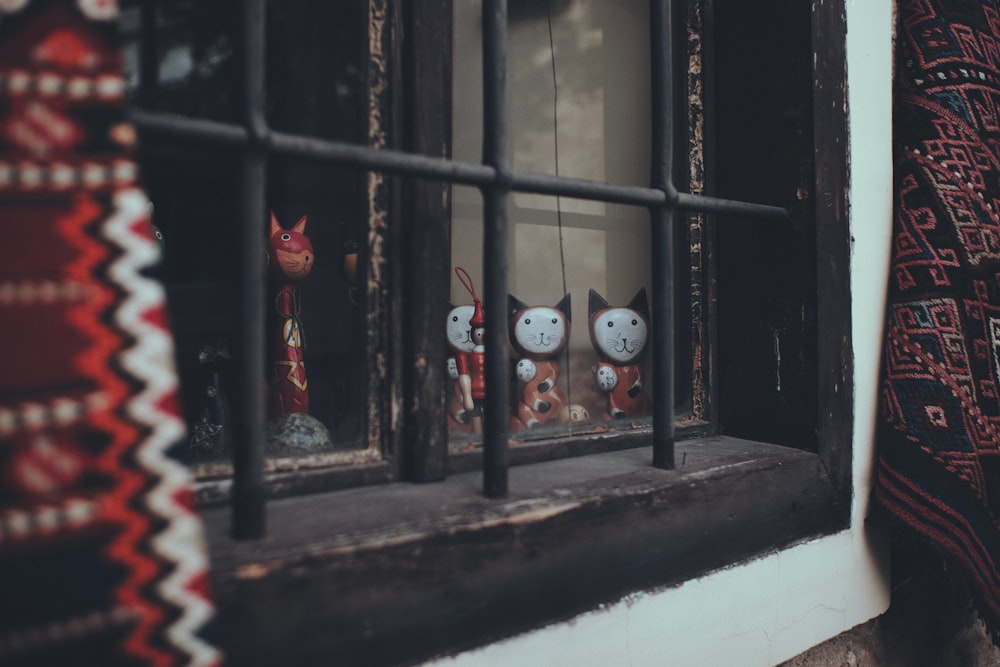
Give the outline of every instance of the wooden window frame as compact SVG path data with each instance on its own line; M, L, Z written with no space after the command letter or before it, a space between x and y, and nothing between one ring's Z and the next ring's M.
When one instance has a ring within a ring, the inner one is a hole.
M816 350L817 438L810 451L717 434L677 442L673 470L649 466L650 432L597 434L540 448L510 449L510 463L538 463L517 470L507 498L483 497L474 456L450 456L444 428L444 352L436 322L443 322L448 263L434 261L449 244L441 181L409 180L404 188L384 190L389 210L412 210L413 217L376 230L386 243L385 261L395 268L387 282L371 284L371 344L387 364L369 369L369 398L379 403L375 436L389 455L380 463L264 475L259 449L240 447L234 461L235 481L217 483L202 497L232 500L233 506L205 510L213 562L213 580L220 611L218 638L235 664L324 663L326 657L369 664L407 662L478 645L585 611L634 591L664 586L848 526L851 497L852 383L847 211L845 17L843 1L814 0L812 7L813 91L811 124L815 189L801 203L814 218L817 265ZM416 72L451 67L433 47L450 34L450 26L425 18L450 13L450 2L369 0L386 22L380 45ZM149 135L207 138L243 148L246 191L261 182L265 147L294 146L295 138L277 137L254 112L243 129L138 111L134 120ZM441 117L436 77L417 77L395 70L396 90L406 91L392 126L409 153L437 156L447 147L426 139L446 136L449 119ZM317 150L345 163L408 175L416 162L388 149L377 160L344 146L324 145ZM261 3L248 3L247 48L262 48ZM256 295L248 294L235 310L253 320L262 311ZM246 415L236 439L259 440L259 426ZM241 353L262 356L263 344L252 331L241 344ZM251 102L264 91L251 70L246 77ZM241 254L259 258L260 244L248 235ZM241 277L250 284L258 275L259 266L243 263ZM711 5L712 0L683 0L679 12ZM251 220L266 202L247 200L244 217ZM359 486L389 480L436 483ZM270 530L262 535L265 497ZM237 398L250 406L260 396Z

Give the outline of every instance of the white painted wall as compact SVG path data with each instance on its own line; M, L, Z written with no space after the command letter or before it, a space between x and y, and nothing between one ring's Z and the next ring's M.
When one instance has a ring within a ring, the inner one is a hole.
M891 72L892 0L849 0L847 7L847 40L850 125L853 324L855 366L854 497L850 530L798 546L661 591L643 593L561 623L432 663L439 667L637 665L769 667L885 611L889 602L885 544L863 528L872 473L874 419L877 402L876 388L891 230Z

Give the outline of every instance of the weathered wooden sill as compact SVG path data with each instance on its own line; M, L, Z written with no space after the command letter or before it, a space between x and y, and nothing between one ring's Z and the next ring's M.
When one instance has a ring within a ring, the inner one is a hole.
M483 498L479 473L461 473L433 485L389 484L271 501L268 506L268 536L258 542L234 542L228 536L229 510L220 507L205 512L213 563L212 572L220 615L217 632L231 664L404 664L473 646L572 616L635 591L666 586L789 544L847 527L848 512L815 453L724 437L712 437L677 444L676 471L653 469L648 448L630 449L512 468L509 497L498 501Z

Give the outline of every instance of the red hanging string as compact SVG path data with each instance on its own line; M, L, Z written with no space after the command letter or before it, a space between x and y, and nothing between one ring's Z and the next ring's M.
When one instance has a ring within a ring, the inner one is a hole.
M475 291L472 279L468 272L461 266L455 266L455 272L460 281L470 294L472 297L475 303L479 303L480 301Z

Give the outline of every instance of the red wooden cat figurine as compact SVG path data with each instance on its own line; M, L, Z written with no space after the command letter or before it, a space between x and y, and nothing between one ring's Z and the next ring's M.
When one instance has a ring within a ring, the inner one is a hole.
M647 339L649 313L645 288L641 288L629 304L623 307L610 306L606 300L592 288L589 293L589 328L592 343L601 360L593 369L597 389L607 396L607 410L603 419L616 419L649 416L651 409L650 397L643 390L642 370L639 364Z
M273 365L274 373L270 387L271 417L294 413L307 413L309 409L308 385L303 356L303 337L299 315L300 307L295 285L308 275L312 268L314 260L314 253L311 241L304 235L307 219L305 215L289 230L283 229L272 211L270 217L270 234L267 245L270 280L275 289L274 304L274 330Z
M510 338L516 354L520 355L515 368L517 378L521 384L521 390L511 418L512 429L533 427L558 417L567 402L564 394L557 384L559 373L558 357L569 341L571 319L570 308L570 296L568 293L555 307L541 306L527 306L512 295L508 295L509 328Z

